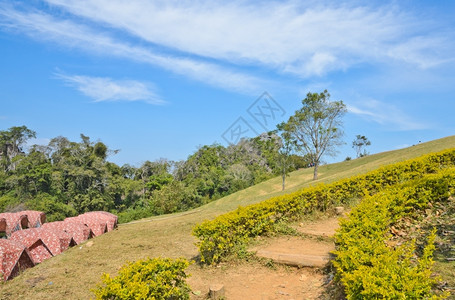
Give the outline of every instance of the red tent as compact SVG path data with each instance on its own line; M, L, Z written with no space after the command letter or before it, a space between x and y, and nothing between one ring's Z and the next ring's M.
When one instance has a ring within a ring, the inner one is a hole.
M103 234L107 232L108 231L107 226L107 220L103 219L96 218L96 216L86 215L83 214L76 217L65 218L65 222L67 222L78 223L83 224L89 227L93 233L94 236L98 236Z
M48 228L33 228L32 230L36 231L40 238L44 243L50 251L53 256L61 253L68 248L76 245L75 241L70 235L65 232L61 230L52 229Z
M5 239L0 239L0 273L5 281L10 279L18 275L22 271L26 269L34 266L33 260L31 258L26 247L14 241Z
M15 232L11 234L10 240L15 241L23 245L27 248L31 258L35 264L40 263L46 259L52 257L52 254L48 248L42 240L40 236L42 232L36 228L29 228L31 229L20 230Z
M117 226L118 218L117 216L108 212L102 211L91 211L93 212L88 212L83 214L82 216L86 216L90 218L101 221L105 221L107 225L107 230L110 231L114 230Z
M4 233L5 231L7 236L9 236L14 232L29 227L29 221L27 215L24 214L20 212L16 213L0 213L0 219L5 219L6 223L6 227L4 231Z
M44 212L28 210L20 212L21 213L27 215L29 223L29 227L31 228L35 228L40 227L46 222L46 216Z
M57 221L43 224L42 228L47 229L61 230L69 234L74 240L78 244L82 243L88 239L93 237L93 234L90 228L82 223L74 222Z

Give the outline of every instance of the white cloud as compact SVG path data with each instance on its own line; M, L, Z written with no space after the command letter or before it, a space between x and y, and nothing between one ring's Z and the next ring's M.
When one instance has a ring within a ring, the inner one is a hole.
M48 3L55 5L73 14L112 28L116 28L149 42L183 52L230 62L239 63L249 62L292 73L302 77L321 76L333 70L342 70L360 62L373 62L393 59L425 68L439 65L452 57L454 45L451 37L442 33L437 37L432 34L421 34L431 28L431 22L415 17L393 5L372 6L334 2L324 3L313 1L305 4L295 1L278 1L262 2L236 1L223 2L215 1L175 1L47 0Z
M85 95L93 99L97 102L106 101L143 101L152 104L161 104L166 103L155 93L153 84L132 80L116 80L105 77L96 77L77 75L66 75L57 73L56 76L75 88Z
M394 59L403 61L417 65L422 69L426 69L447 63L454 62L455 58L451 55L449 56L445 55L446 51L451 51L446 44L446 38L436 35L431 37L425 37L421 36L413 37L397 45L390 47L387 54Z
M155 53L146 47L133 45L124 41L117 40L105 32L101 32L82 24L67 20L61 20L40 11L21 11L6 5L0 8L0 16L4 18L0 22L0 26L6 27L10 30L17 30L25 33L35 39L56 42L65 46L74 47L87 51L95 52L102 55L111 55L147 63L213 86L238 92L257 94L267 82L256 77L199 60Z
M397 66L403 65L426 69L452 62L455 49L453 33L436 30L436 22L413 15L410 11L393 4L377 5L355 1L351 2L289 1L252 2L247 0L226 2L202 0L198 1L180 0L154 1L132 0L45 0L51 7L44 12L44 5L39 10L26 3L14 6L1 0L0 26L22 31L39 40L46 40L104 55L112 55L153 65L197 81L220 88L248 94L257 94L267 88L272 82L249 74L245 68L258 66L274 72L290 74L301 78L322 77L333 71L343 71L360 64L382 64L387 61Z
M415 121L412 118L395 106L391 104L372 99L368 99L356 104L348 104L348 111L365 119L382 125L392 130L404 131L428 129L429 125L424 122Z

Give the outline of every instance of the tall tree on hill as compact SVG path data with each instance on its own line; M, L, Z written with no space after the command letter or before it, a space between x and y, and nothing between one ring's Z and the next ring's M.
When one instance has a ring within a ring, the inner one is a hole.
M324 155L335 155L337 146L343 144L342 138L343 134L342 127L342 118L347 111L346 106L342 101L330 101L330 95L326 89L321 93L308 93L305 99L302 100L302 107L291 116L288 121L277 125L281 130L287 133L296 146L307 154L311 156L313 160L314 172L313 180L318 179L318 168Z

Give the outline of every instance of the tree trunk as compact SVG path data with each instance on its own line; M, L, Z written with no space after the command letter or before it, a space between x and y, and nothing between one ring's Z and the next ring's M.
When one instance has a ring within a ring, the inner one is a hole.
M313 180L317 180L318 178L318 164L316 161L314 168L314 173Z
M285 188L285 180L286 176L285 172L283 172L282 177L282 189L284 192Z

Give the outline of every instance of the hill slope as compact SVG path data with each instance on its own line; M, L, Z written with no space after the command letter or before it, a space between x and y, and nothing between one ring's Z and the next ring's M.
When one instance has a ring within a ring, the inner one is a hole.
M118 230L108 233L81 245L73 248L60 255L48 260L1 286L0 299L16 299L20 297L32 297L36 299L89 299L92 295L90 291L100 280L102 272L114 273L127 261L133 261L141 258L162 256L167 257L185 257L189 259L194 258L197 254L197 250L194 244L195 240L191 235L191 228L197 223L234 209L240 205L252 204L283 193L281 189L281 178L277 177L188 212L178 214L156 217L121 225ZM287 178L287 188L285 193L322 182L332 182L342 178L371 171L381 166L416 157L425 154L455 147L455 136L445 138L403 149L381 153L350 161L320 167L320 178L317 182L312 181L312 169L305 169L294 172ZM206 278L205 273L213 272L194 265L189 270L195 278Z

